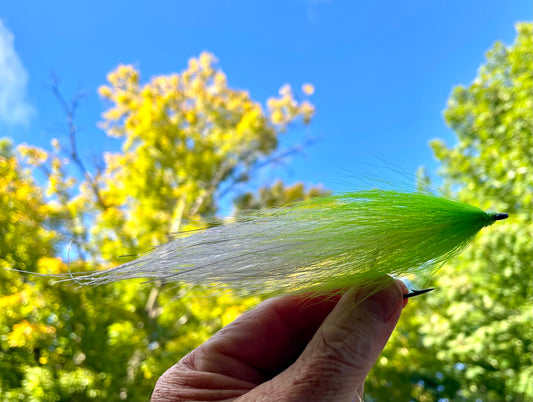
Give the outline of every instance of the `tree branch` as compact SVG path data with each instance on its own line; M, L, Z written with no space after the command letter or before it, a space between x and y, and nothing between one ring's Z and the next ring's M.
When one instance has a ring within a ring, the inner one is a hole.
M78 168L83 177L87 180L100 208L104 210L107 209L107 205L106 205L96 182L85 166L79 155L77 148L77 141L76 137L77 133L77 128L75 124L75 117L79 102L83 97L81 93L76 94L70 103L67 102L59 89L59 84L56 76L52 73L52 92L60 104L64 112L67 120L70 148L70 156Z
M240 182L248 176L254 172L268 165L279 162L286 158L290 156L301 152L302 150L315 142L313 139L309 139L302 143L303 144L298 144L290 148L269 157L255 164L250 165L248 169L231 178L230 183L224 189L219 192L219 198L224 197L228 193Z

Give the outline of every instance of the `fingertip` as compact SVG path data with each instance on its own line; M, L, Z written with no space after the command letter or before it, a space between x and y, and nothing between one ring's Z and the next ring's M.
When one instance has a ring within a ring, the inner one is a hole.
M333 310L324 321L300 357L291 368L287 375L318 378L315 389L315 399L320 393L320 400L340 400L345 396L353 396L357 389L362 386L366 377L383 349L395 327L401 313L404 287L392 279L385 287L361 299L360 288L354 287L347 291Z
M409 293L409 290L403 281L399 280L397 280L397 284L400 286L402 293L402 295ZM409 300L408 298L404 298L403 301L402 309L407 305Z
M369 312L370 313L381 322L385 323L389 321L393 316L397 316L396 320L399 316L399 306L402 299L403 290L399 284L393 281L389 286L373 294L359 303L359 307Z

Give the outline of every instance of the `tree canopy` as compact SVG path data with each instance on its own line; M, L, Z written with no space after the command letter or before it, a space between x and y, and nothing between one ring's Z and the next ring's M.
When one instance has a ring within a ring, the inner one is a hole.
M532 330L533 244L531 226L533 215L533 75L533 27L531 23L517 24L517 38L510 47L498 42L488 52L475 80L468 86L458 86L453 90L444 114L447 123L457 136L457 145L450 147L440 140L431 141L431 146L441 165L446 191L461 200L490 210L509 213L510 217L505 223L492 226L461 255L438 272L435 278L436 291L424 299L413 300L404 312L394 338L386 350L368 383L367 389L371 400L454 401L528 401L533 399Z
M66 144L53 139L50 151L24 144L15 149L10 141L3 139L0 146L0 267L49 274L101 269L127 260L120 255L134 255L166 242L176 233L203 227L216 221L217 203L235 184L248 182L258 168L288 152L279 148L279 137L293 125L310 123L315 108L307 99L313 92L312 84L303 84L299 101L289 84L282 86L278 95L267 100L265 108L245 90L230 87L226 75L218 66L214 55L206 52L189 61L188 68L179 73L155 77L141 84L140 72L131 66L120 66L108 75L108 83L99 89L109 107L103 116L102 126L107 134L122 141L122 152L103 154L103 163L95 169L88 169L78 152L75 116L78 100L67 102L55 84L54 91L66 115L68 135ZM30 274L0 269L0 400L56 401L63 400L148 400L157 378L181 357L258 300L253 299L236 301L228 294L207 298L193 292L183 295L179 288L166 289L155 283L141 285L139 280L100 287L78 287Z

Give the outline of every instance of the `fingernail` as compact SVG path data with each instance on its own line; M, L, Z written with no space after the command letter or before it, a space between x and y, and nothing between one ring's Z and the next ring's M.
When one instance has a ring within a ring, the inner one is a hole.
M391 317L402 300L400 289L396 283L374 294L362 302L361 306L371 313L375 318L383 322L387 322Z

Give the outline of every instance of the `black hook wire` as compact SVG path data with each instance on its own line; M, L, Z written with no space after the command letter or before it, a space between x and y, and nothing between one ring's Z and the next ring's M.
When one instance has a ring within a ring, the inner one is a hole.
M411 292L403 295L403 298L406 299L420 295L435 290L435 288L428 288L430 289L415 290L411 290Z

